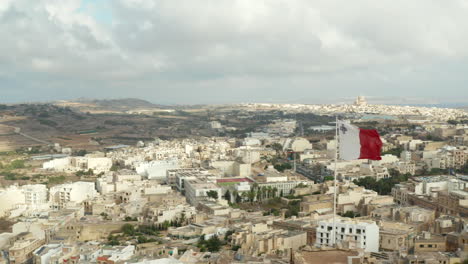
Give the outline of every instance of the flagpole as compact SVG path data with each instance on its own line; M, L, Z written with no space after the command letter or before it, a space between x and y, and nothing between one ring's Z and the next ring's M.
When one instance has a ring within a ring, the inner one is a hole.
M339 137L338 130L338 116L336 116L335 127L335 151L334 172L334 191L333 212L333 223L332 238L333 246L336 247L336 211L337 191L337 170L338 150L338 143L339 145L338 138Z

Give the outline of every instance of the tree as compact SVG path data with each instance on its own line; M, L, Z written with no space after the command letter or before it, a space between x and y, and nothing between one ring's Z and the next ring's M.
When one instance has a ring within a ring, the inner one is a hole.
M121 229L121 230L125 235L132 236L135 234L135 229L133 225L129 224L124 224Z
M198 241L197 247L199 247L202 252L206 251L207 250L211 252L215 252L219 251L222 245L222 243L220 239L219 239L217 235L212 236L210 239L206 240L204 235L201 235Z
M248 192L247 195L248 198L251 203L253 203L254 200L256 196L256 192L253 190L252 190Z
M119 241L118 241L116 236L109 235L108 237L108 241L107 244L111 246L116 246L120 244Z
M383 155L389 154L394 155L398 157L400 157L400 155L403 150L401 147L396 147L398 148L394 148L384 152L382 152L382 156Z
M361 216L359 214L352 211L346 211L346 213L345 213L341 216L346 217L353 218Z
M232 234L234 234L234 231L232 230L228 230L225 235L224 240L228 242L230 242L232 239Z
M278 188L276 187L275 186L272 190L272 196L275 197L276 197L276 195L278 192Z
M257 201L262 201L263 199L263 193L260 187L257 191L256 195Z
M214 190L211 190L206 193L208 197L212 198L216 200L218 199L218 192Z
M389 171L389 175L392 177L396 177L400 176L400 172L397 170L393 168L391 168L387 171Z
M324 182L327 181L333 181L334 179L334 177L332 176L325 176L324 178Z
M181 226L185 223L186 219L186 216L184 212L182 212L179 220L180 226Z
M213 252L218 252L220 249L222 244L220 240L217 235L213 235L211 238L206 241L206 246L208 250L208 251Z
M404 175L400 175L393 177L387 178L376 181L376 179L372 177L367 177L352 181L357 185L365 187L367 189L373 190L377 192L381 195L386 195L390 194L392 189L394 185L408 180L409 174L402 174Z
M271 198L272 194L272 188L273 187L269 186L267 188L267 197L270 198Z
M76 156L85 156L87 153L87 151L85 150L79 150L76 154Z
M242 202L242 199L241 195L239 195L236 191L235 196L235 202L238 203Z
M144 236L138 236L137 241L138 244L147 243L148 241L148 239Z
M229 202L231 202L231 194L229 190L228 189L224 195L224 199L228 201Z
M272 149L276 151L276 155L279 156L280 156L279 153L283 150L283 146L279 143L273 143L271 146Z
M15 160L10 163L10 165L6 168L9 169L18 169L25 168L25 164L24 160Z
M283 172L288 169L291 169L292 168L291 164L287 163L283 163L281 164L275 164L274 167L277 171L282 172Z

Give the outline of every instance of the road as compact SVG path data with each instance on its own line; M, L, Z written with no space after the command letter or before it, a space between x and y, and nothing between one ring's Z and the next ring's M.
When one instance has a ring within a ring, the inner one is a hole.
M49 145L51 145L51 143L34 137L21 132L21 128L17 127L12 127L14 128L14 132L17 134L32 140L42 144Z

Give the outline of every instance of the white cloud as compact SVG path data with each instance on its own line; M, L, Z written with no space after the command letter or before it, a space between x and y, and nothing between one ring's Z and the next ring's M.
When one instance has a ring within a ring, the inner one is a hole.
M393 92L408 93L407 87L415 87L415 93L426 90L420 74L428 69L432 72L444 71L447 64L462 65L468 53L468 5L466 0L437 1L433 0L384 0L380 1L368 0L345 1L341 0L141 0L105 0L111 14L111 23L103 23L99 18L99 11L90 14L83 11L82 0L2 0L0 4L0 34L3 40L0 50L0 72L19 80L42 73L41 79L51 79L57 88L74 86L79 80L86 80L88 85L100 86L102 96L117 83L125 96L125 87L129 87L131 97L135 85L141 90L155 92L154 87L176 87L194 95L194 99L203 101L204 91L212 91L214 86L231 90L240 85L255 91L260 86L274 93L288 85L297 92L316 93L328 87L322 94L332 96L341 89L343 93L364 93L376 85L397 85ZM167 89L159 88L158 96L177 97ZM426 77L440 83L443 77L432 74ZM353 92L339 87L354 87Z
M34 58L32 61L32 67L38 70L39 71L46 71L52 69L54 65L52 61L48 59L40 58Z

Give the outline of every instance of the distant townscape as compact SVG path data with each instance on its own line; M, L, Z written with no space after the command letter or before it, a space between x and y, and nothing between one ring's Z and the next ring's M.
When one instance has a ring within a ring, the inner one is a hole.
M374 105L368 104L363 96L358 96L354 103L355 104L329 105L315 105L293 104L256 104L242 104L241 106L253 109L271 109L313 113L321 115L351 114L382 115L373 117L377 119L391 119L399 117L405 117L409 118L413 117L422 118L420 122L429 121L445 121L453 119L463 118L467 116L467 111L456 109L429 107L404 106L386 105Z
M461 109L370 104L360 95L353 103L336 105L276 104L258 103L227 105L163 106L136 99L114 100L83 100L46 103L0 105L0 263L30 263L45 264L68 263L124 264L261 263L282 264L286 263L449 264L468 262L468 113ZM345 120L360 128L378 130L383 144L381 160L335 160L340 142L336 135L336 119Z

